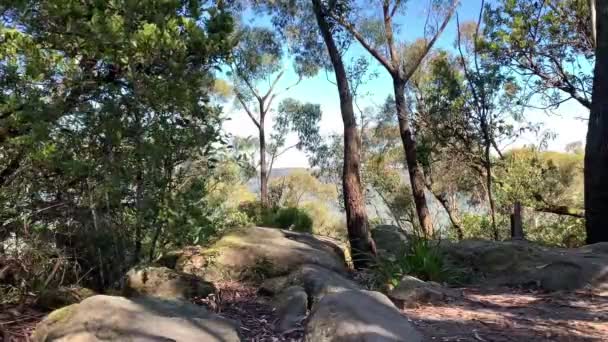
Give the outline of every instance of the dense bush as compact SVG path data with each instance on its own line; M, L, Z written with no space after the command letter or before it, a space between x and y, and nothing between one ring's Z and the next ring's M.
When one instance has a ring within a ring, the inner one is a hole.
M240 211L244 213L253 224L261 226L285 229L301 232L312 233L313 231L313 220L309 214L303 209L292 207L281 208L275 207L264 208L259 201L242 203L239 207Z

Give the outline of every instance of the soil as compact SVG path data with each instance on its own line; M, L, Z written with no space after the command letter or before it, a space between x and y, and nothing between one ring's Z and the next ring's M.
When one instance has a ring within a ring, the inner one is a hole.
M483 289L473 288L460 288L453 292L460 294L440 305L425 305L415 308L403 309L403 312L425 337L425 341L490 341L494 342L517 341L527 342L546 341L560 342L565 341L608 341L608 297L602 297L583 292L571 293L545 293L528 290L509 288ZM266 297L258 297L255 287L233 282L216 284L219 290L217 294L205 299L194 299L195 303L203 305L224 317L240 322L239 329L244 341L252 341L291 342L302 341L303 329L299 328L282 335L274 332L273 325L277 317ZM3 306L0 310L0 341L22 342L27 341L36 324L45 314L34 309Z
M425 336L427 341L527 341L531 342L540 341L608 341L608 297L602 297L583 292L571 293L544 293L536 291L509 288L483 289L464 288L458 290L461 295L442 305L428 305L402 310Z

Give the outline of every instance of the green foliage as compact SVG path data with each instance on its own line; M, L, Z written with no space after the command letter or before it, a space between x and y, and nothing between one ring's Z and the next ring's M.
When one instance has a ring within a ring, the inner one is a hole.
M220 4L209 2L147 0L143 1L125 1L121 0L86 2L52 0L48 1L4 1L0 7L3 17L0 28L0 237L13 234L35 241L55 235L68 236L70 241L90 242L83 244L64 241L56 245L67 255L74 256L81 268L86 269L91 286L99 288L113 285L127 266L155 252L155 248L202 240L210 235L217 222L203 198L209 193L207 179L218 159L218 148L227 142L221 132L221 108L209 103L214 91L214 69L226 60L233 46L232 38L233 20L231 14ZM177 240L168 243L169 236Z
M392 288L396 287L404 275L411 275L425 281L446 282L453 282L457 280L458 274L452 269L448 268L445 262L445 257L433 242L425 239L413 239L407 243L404 249L396 253L394 257L386 258L380 258L371 270L373 275L373 282L372 287L377 288L383 288L387 287Z
M261 203L256 201L243 203L239 206L240 211L244 213L254 225L285 229L301 232L313 233L313 220L306 211L295 207L265 207L261 205Z

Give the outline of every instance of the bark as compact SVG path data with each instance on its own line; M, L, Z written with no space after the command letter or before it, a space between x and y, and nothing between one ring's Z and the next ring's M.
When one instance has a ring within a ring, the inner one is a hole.
M352 96L349 86L346 71L339 51L332 35L330 27L323 12L321 0L311 0L319 29L326 45L334 70L339 93L341 113L344 125L344 155L343 178L343 193L346 213L348 236L351 247L354 266L358 269L366 267L375 255L375 246L370 234L359 171L360 165L360 139L354 112Z
M268 186L268 172L266 158L266 149L265 130L264 126L265 120L264 104L263 101L260 101L259 106L260 113L259 130L259 136L260 158L260 195L261 205L265 208L269 207Z
M418 218L423 233L428 239L433 236L433 228L431 216L428 207L424 190L425 189L424 174L420 165L417 160L416 143L408 118L405 100L405 82L400 81L395 77L393 82L400 135L405 152L405 157L411 185L412 192Z
M513 208L513 212L511 215L511 238L517 240L523 240L524 238L523 226L521 210L521 202L515 202Z
M549 213L574 217L579 218L585 218L585 211L582 209L565 206L556 205L558 206L550 205L543 206L534 208L534 210L540 212Z
M137 221L135 231L134 249L133 262L135 265L139 260L140 256L142 247L143 231L143 193L144 189L143 180L143 172L140 167L137 173L135 182L136 188L136 199L137 217Z
M451 206L447 197L445 193L437 193L433 192L434 195L438 200L448 215L448 216L453 227L457 234L458 240L464 240L464 234L462 226L460 220L457 216L456 210Z
M587 243L608 242L608 0L596 0L596 53L592 102L588 126L585 156L585 169L584 173L585 183L585 208Z
M486 143L485 150L485 162L486 188L488 200L490 206L491 222L494 238L495 240L499 240L499 234L498 229L496 223L496 207L492 191L493 180L492 179L492 166L490 152L491 145Z

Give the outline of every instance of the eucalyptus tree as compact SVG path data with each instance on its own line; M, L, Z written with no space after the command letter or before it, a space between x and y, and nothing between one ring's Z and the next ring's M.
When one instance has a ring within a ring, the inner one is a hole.
M546 0L542 1L526 0L501 0L487 4L484 20L490 50L496 63L506 66L520 78L525 97L530 98L538 95L538 101L528 102L525 98L523 102L532 106L544 108L556 108L561 104L572 99L590 110L593 76L592 72L595 61L595 42L590 0Z
M608 172L608 49L608 1L598 0L595 2L596 16L596 56L593 87L593 92L585 152L585 202L587 243L603 242L608 241L608 230L605 225L608 220L608 181L605 176Z
M230 66L231 72L234 79L234 91L237 102L247 114L258 130L260 182L260 198L262 206L268 206L268 182L272 169L274 160L293 146L284 148L286 129L285 120L280 120L273 131L272 141L267 145L266 123L275 99L284 92L297 85L300 81L303 74L299 73L300 77L297 82L285 88L278 89L286 71L283 67L283 59L286 58L284 46L277 32L269 28L259 27L242 27L237 35L239 42L233 54L233 61ZM270 163L266 160L270 154Z
M424 34L428 36L421 39L407 53L402 49L404 45L397 42L398 28L395 22L397 17L405 13L407 1L395 0L383 0L374 2L374 11L370 11L369 3L360 3L349 0L342 1L330 1L327 10L327 15L335 22L350 33L386 70L392 78L396 112L410 180L412 192L420 225L425 235L433 236L433 226L424 190L424 173L418 161L415 134L408 116L407 103L405 93L406 85L422 61L431 49L447 25L460 1L431 2L433 8L429 8L428 15L424 29ZM375 13L381 13L380 17L376 17Z
M343 145L342 186L348 233L355 267L360 268L368 264L371 258L375 253L375 247L370 233L361 181L360 166L361 141L353 104L352 90L350 85L346 66L342 58L349 44L349 40L343 33L329 15L329 6L333 3L320 0L272 1L259 0L255 2L259 7L271 15L274 24L281 32L289 44L289 48L297 62L301 64L305 70L317 71L321 68L332 70L334 74L339 96L341 117L344 125Z

